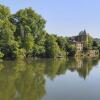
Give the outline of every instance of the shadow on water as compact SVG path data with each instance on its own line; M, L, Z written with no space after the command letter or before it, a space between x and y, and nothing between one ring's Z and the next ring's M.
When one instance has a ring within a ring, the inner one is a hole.
M43 96L45 96L46 95L45 84L46 83L45 76L50 79L52 80L55 79L56 76L63 75L68 72L65 72L68 70L72 72L75 71L78 73L80 78L82 78L86 79L87 75L88 76L92 69L94 67L98 64L99 60L99 58L95 58L87 59L89 58L81 59L76 59L72 58L70 59L40 59L36 60L18 61L7 61L0 63L0 100L41 100Z

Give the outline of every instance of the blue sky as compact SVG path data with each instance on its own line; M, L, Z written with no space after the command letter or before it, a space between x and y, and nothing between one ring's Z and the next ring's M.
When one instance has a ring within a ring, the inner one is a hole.
M0 0L0 3L5 5L11 8L12 13L14 13L20 9L22 8L31 7L38 13L42 15L42 17L46 19L47 23L46 24L46 29L48 33L53 33L59 35L70 36L78 34L80 31L86 29L88 33L95 37L99 37L100 39L100 0Z

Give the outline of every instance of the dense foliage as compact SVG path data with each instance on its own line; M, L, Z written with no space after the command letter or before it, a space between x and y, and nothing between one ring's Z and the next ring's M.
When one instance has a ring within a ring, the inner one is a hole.
M59 56L65 56L66 54L66 47L67 39L63 37L58 37L54 35L48 35L48 33L44 30L46 21L31 8L27 8L19 10L19 11L14 14L11 14L9 8L2 5L0 5L0 58L7 59L13 59L27 57L54 57L52 58Z
M76 52L76 48L72 45L69 45L67 37L58 36L51 34L53 35L48 34L45 30L45 25L46 21L38 14L33 10L31 9L33 8L28 8L22 9L15 13L16 14L11 14L10 10L9 8L2 5L0 5L0 58L5 59L13 59L31 57L47 57L51 58L60 57L65 57L66 55L73 56L74 56ZM89 42L90 47L93 46L95 47L96 44L92 42L90 37L90 44Z

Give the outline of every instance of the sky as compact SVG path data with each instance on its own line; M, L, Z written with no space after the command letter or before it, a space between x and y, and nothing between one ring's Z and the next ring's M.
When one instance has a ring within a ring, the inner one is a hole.
M87 33L89 33L94 37L100 38L100 0L0 0L0 4L6 5L6 6L10 7L10 8L12 12L13 13L17 12L20 9L31 7L47 21L46 24L46 28L45 28L48 33L53 34L61 35L66 36L71 36L76 35L82 30L86 29Z

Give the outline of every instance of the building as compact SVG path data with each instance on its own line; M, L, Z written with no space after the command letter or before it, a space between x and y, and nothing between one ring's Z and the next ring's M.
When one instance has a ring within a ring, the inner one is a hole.
M89 50L86 55L90 57L100 56L99 55L99 50Z
M86 33L85 29L84 31L81 31L77 37L77 41L78 41L84 44L84 43L88 43L89 39L89 35L90 34Z
M85 29L84 31L82 31L78 34L80 35L74 36L69 38L69 42L76 47L77 51L75 55L77 56L82 55L92 57L98 56L99 54L99 50L95 50L92 48L88 48L90 49L86 52L83 52L84 47L89 46L89 42L90 44L92 40L92 37L87 33L86 33Z
M69 38L71 44L75 45L78 51L82 51L84 46L84 45L88 44L89 40L89 34L87 34L85 30L83 31L82 31L78 34L80 35L74 36Z
M78 52L79 51L83 51L83 44L80 42L74 41L70 43L75 46Z

